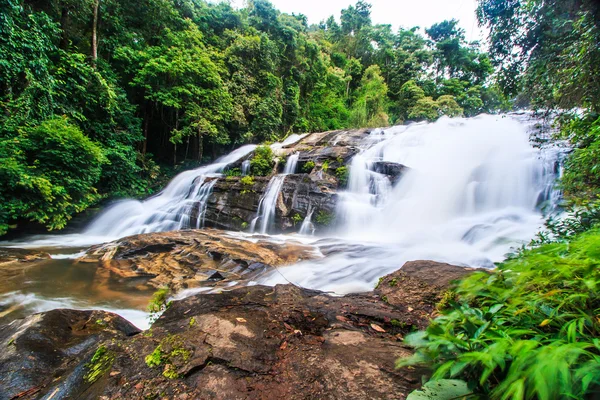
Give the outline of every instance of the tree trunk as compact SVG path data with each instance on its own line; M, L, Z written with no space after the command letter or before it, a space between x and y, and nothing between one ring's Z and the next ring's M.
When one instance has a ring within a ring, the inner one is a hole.
M97 53L98 49L97 38L98 16L99 6L99 0L94 0L93 9L92 35L91 48L91 53L93 63L95 66L97 59Z
M69 14L69 9L65 4L62 9L61 14L60 24L62 33L61 34L61 38L59 47L63 50L67 49L69 41L68 34L67 29L68 31L69 19L70 15Z
M203 151L203 137L199 132L198 137L197 159L200 163L202 161Z

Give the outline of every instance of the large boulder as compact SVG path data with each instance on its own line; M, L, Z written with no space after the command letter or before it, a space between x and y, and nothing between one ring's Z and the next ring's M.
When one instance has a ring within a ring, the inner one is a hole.
M94 384L98 379L103 378L110 369L115 357L102 343L123 340L129 336L139 333L138 329L119 316L101 311L54 310L41 314L36 314L0 327L0 346L3 350L0 354L0 400L6 400L20 398L30 399L39 398L96 398ZM96 360L91 361L96 354Z

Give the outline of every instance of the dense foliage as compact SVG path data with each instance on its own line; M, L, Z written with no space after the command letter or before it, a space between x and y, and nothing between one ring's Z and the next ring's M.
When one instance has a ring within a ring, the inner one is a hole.
M489 57L479 50L478 43L469 43L455 21L445 21L421 32L418 28L393 30L390 25L372 25L369 4L362 0L342 11L339 21L332 17L318 25L309 26L304 16L279 13L267 0L252 0L242 9L203 0L144 0L136 2L120 0L0 0L0 137L3 174L7 174L0 187L0 234L11 224L27 220L43 223L50 229L61 228L72 215L104 197L141 196L151 192L160 173L155 161L177 171L176 166L208 161L242 143L280 140L290 133L399 123L407 119L434 119L442 115L472 115L505 107L506 99L489 81L493 70ZM73 141L85 147L95 146L93 166L88 166L66 183L46 174L70 156ZM38 159L34 150L42 146L31 132L62 129L59 124L69 128L52 136L59 143L54 151ZM49 181L43 185L31 181L42 176ZM28 134L28 142L19 139Z
M591 398L600 394L600 291L600 230L592 230L567 243L551 243L525 252L519 257L509 260L490 273L477 273L464 280L455 292L459 299L424 331L407 340L418 349L412 359L400 361L401 366L422 363L436 366L433 379L459 377L468 382L475 393L491 399L522 399Z

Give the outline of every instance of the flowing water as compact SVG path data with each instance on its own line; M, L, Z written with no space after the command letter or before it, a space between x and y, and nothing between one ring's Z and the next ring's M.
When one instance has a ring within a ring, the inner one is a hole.
M338 239L324 245L344 248L320 260L307 262L280 269L277 273L263 279L261 283L272 285L289 281L305 287L343 293L370 290L380 277L401 267L406 261L423 259L441 261L462 265L491 268L494 262L501 261L511 248L528 242L543 225L542 209L551 210L556 207L560 197L553 189L557 174L556 166L562 150L554 148L537 149L530 145L527 120L498 116L482 116L469 119L442 119L433 124L416 124L375 131L363 144L361 153L351 162L348 192L343 193L338 212ZM393 188L387 177L371 170L374 163L379 161L399 163L410 168Z
M258 233L265 234L267 233L275 217L276 205L282 187L285 180L286 174L280 174L273 177L270 181L266 189L264 194L260 200L257 215L251 223L250 230L252 233L256 232L256 227L257 223L260 223Z
M315 244L321 251L323 258L279 269L277 273L263 278L260 282L269 285L290 281L305 287L342 293L371 290L380 277L401 267L406 261L424 259L441 261L462 265L490 268L514 247L530 241L542 225L544 213L552 212L560 200L560 193L554 189L563 149L550 146L536 148L529 142L530 130L535 121L526 117L484 116L467 119L442 119L432 124L423 123L375 130L360 144L360 153L351 160L348 190L341 193L335 222L337 229L326 238L298 237ZM116 203L99 216L82 234L33 237L24 242L3 243L2 246L48 248L54 259L27 267L0 267L0 319L58 307L110 309L129 318L141 327L145 327L144 310L150 294L128 282L115 281L96 265L75 263L76 254L87 246L134 234L203 226L203 215L214 184L227 165L246 157L256 147L249 145L236 150L213 164L180 174L160 193L144 201L129 200ZM288 157L284 173L273 177L262 197L252 229L262 234L268 233L274 219L276 202L287 174L296 171L298 153ZM399 182L393 186L387 176L376 171L377 162L394 162L408 167ZM299 231L304 235L312 234L312 212L306 217ZM271 146L275 152L303 137L295 134L285 141ZM248 174L249 164L245 161L241 168ZM240 234L252 241L251 236Z
M299 156L299 155L298 151L288 157L286 163L285 168L283 173L286 174L292 174L296 173Z

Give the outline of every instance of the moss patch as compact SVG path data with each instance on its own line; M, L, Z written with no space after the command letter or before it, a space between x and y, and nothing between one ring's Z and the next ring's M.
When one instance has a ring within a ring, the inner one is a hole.
M113 363L116 356L103 345L101 345L96 351L93 356L89 363L86 364L85 367L87 371L84 376L84 380L89 383L94 383L107 372L111 369Z

